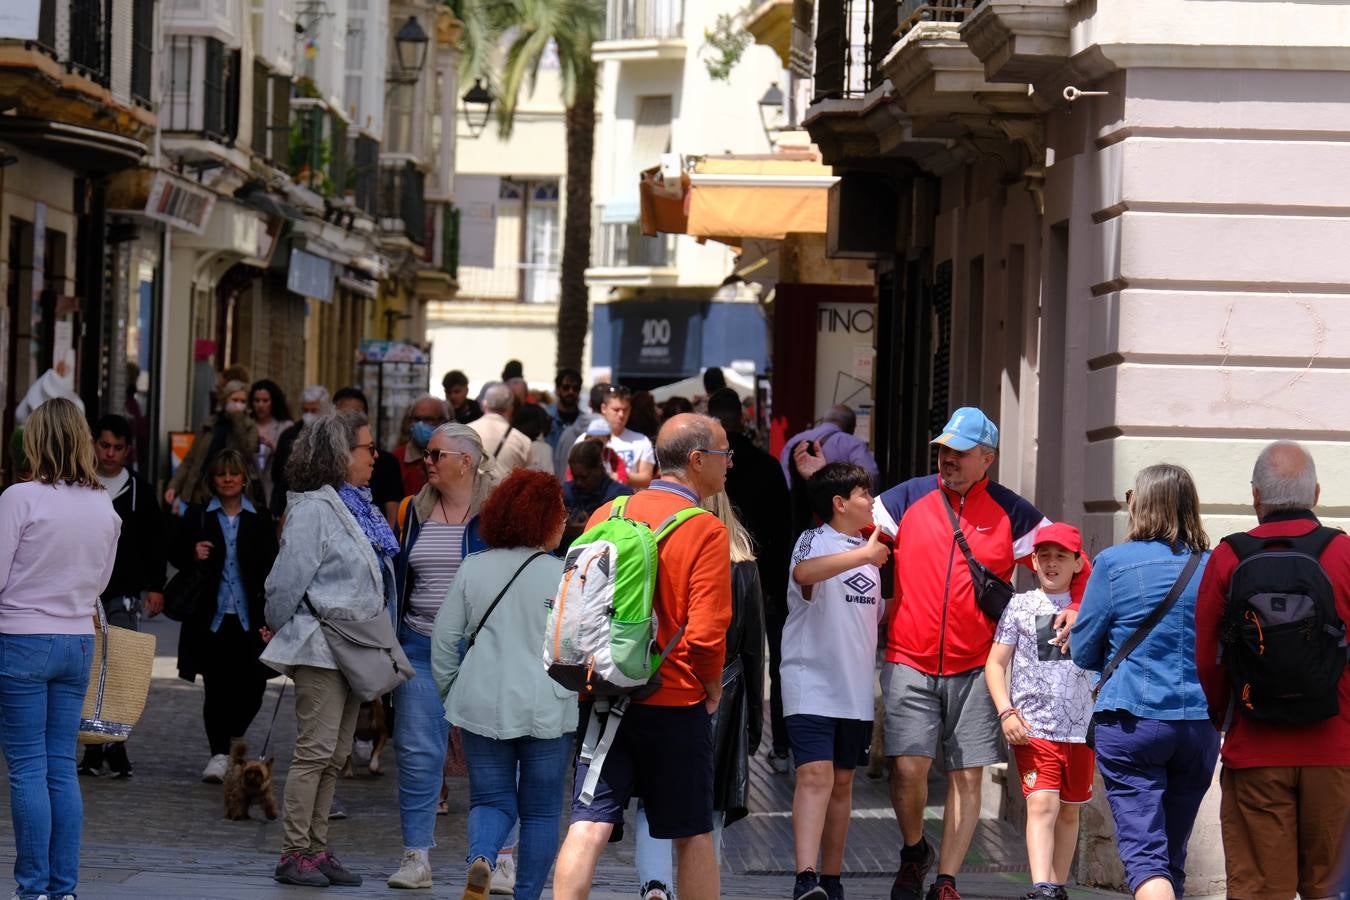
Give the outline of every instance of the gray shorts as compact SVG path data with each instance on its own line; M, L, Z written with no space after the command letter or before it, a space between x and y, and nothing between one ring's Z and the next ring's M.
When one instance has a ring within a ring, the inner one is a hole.
M887 757L904 756L938 757L939 743L944 768L948 770L980 767L1004 761L1006 752L996 713L985 682L983 669L947 676L928 675L904 664L887 662L882 668L881 681L885 702L884 753Z

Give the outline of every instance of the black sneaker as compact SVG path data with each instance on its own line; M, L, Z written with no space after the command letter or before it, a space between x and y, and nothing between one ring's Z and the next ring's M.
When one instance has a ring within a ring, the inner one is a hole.
M844 891L842 886L841 877L838 875L821 875L819 878L820 887L825 891L828 900L844 900Z
M1068 900L1068 895L1066 890L1063 886L1057 885L1049 885L1036 887L1031 891L1024 895L1024 900Z
M793 900L828 900L828 895L824 888L819 885L817 875L813 870L807 870L797 874L793 894Z
M105 759L109 768L113 774L113 778L131 778L133 773L132 765L129 761L124 743L114 743L107 747L105 753Z
M327 887L332 883L319 869L314 857L298 852L292 852L282 856L274 871L274 880L284 884L317 887Z
M921 849L915 853L913 859L907 858L902 850L900 868L894 880L890 894L890 900L920 900L923 894L923 884L928 872L936 861L936 855L931 844L924 838Z
M949 879L939 878L930 888L926 896L926 900L961 900L961 896L956 887L955 882Z
M341 886L360 886L363 880L361 876L346 868L335 855L327 851L322 851L313 857L315 866L328 880L330 884Z

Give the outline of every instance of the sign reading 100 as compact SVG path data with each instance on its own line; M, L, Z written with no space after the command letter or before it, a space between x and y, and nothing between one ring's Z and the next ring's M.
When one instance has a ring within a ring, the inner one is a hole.
M669 319L657 319L649 318L643 320L641 327L642 340L643 346L668 345L671 339L671 327Z

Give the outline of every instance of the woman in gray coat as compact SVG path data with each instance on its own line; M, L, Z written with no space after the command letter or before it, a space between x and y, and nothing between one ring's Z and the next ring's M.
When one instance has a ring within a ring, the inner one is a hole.
M273 634L261 660L292 678L295 684L296 744L284 792L282 856L273 876L278 882L308 886L359 885L362 878L346 869L327 848L328 819L338 773L349 757L360 700L350 689L305 598L325 619L358 621L369 619L385 609L393 596L393 559L399 548L386 520L372 504L368 485L375 461L375 446L364 414L348 411L320 417L302 431L295 443L285 471L291 487L278 557L266 583L266 621Z

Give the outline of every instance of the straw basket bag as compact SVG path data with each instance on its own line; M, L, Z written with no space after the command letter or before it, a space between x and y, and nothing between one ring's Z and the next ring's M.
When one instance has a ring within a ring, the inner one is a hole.
M152 635L108 625L102 602L95 600L96 618L93 659L79 726L79 744L97 744L125 741L144 710L150 685L155 652L156 638Z

